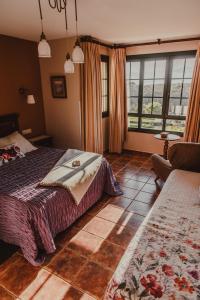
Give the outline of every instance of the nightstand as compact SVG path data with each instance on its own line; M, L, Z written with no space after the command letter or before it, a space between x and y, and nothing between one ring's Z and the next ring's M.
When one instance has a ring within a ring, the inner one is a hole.
M37 136L29 139L29 140L33 145L37 147L37 146L41 146L52 147L53 145L53 140L51 136L47 135L39 135L41 136Z

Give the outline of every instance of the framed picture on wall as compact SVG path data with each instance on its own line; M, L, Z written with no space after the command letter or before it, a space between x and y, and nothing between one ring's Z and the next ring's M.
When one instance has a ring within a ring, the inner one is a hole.
M59 75L61 76L51 76L50 79L51 85L52 97L55 98L67 98L67 91L66 84L66 80L65 76Z

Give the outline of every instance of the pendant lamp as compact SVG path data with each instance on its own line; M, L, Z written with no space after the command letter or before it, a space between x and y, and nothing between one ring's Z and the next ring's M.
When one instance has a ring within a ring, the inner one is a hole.
M69 53L67 53L66 58L64 65L64 72L66 73L70 73L68 74L74 73L74 65L70 57Z
M76 26L76 37L77 37L76 41L72 54L72 61L75 63L84 63L84 55L83 51L80 46L80 44L78 36L78 22L77 5L77 0L75 0L75 10Z
M38 45L38 57L43 58L50 58L51 56L51 50L49 45L46 39L46 37L43 31L43 19L41 5L40 0L38 0L40 15L42 31L40 38L40 41Z

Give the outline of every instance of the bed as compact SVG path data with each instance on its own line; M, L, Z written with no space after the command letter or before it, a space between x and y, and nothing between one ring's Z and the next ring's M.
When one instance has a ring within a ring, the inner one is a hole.
M191 172L182 170L174 170L168 178L160 194L151 210L138 230L123 256L109 284L103 300L131 300L135 299L148 300L158 299L175 300L195 300L200 299L200 188L200 173Z
M43 263L46 255L52 253L56 250L54 239L57 234L65 230L102 197L103 192L113 196L121 194L120 189L114 177L110 166L104 158L100 167L91 185L78 206L66 189L56 187L50 188L39 187L38 184L56 163L65 151L59 149L42 147L28 153L25 157L12 161L0 167L0 239L7 243L13 244L20 247L25 258L33 265L39 265ZM0 117L0 137L3 137L19 129L18 122L18 114L12 114Z

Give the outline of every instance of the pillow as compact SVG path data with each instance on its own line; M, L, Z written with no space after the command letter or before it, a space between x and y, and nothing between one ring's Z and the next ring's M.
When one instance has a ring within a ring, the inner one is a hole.
M19 147L15 145L10 145L3 148L0 148L0 166L4 164L5 163L7 163L12 160L15 160L16 158L20 158L25 156L24 153L21 152Z
M0 138L0 148L2 148L11 144L11 142L9 138L9 136L5 136L7 137Z
M30 152L37 149L36 147L35 147L25 138L18 132L17 131L3 138L0 138L0 146L1 148L9 145L13 144L19 147L22 152L22 153L26 154L24 153Z

